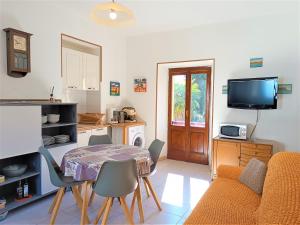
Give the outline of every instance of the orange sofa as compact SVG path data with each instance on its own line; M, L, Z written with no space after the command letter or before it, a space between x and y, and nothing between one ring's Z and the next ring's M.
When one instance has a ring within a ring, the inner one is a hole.
M201 199L185 222L185 224L201 224L205 225L214 224L220 224L227 225L231 224L240 225L245 224L252 225L256 224L263 225L284 225L300 225L300 153L292 153L282 152L274 155L269 162L262 195L257 194L246 186L238 181L242 168L222 165L218 169L218 178L212 182L210 187Z

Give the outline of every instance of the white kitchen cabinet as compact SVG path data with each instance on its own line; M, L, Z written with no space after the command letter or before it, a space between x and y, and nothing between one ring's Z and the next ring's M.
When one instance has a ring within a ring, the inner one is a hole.
M41 106L0 106L0 159L8 158L10 157L28 154L29 153L37 152L42 143L41 132Z
M94 135L107 135L107 127L103 127L105 128L100 128L92 129L91 134Z
M66 48L62 48L62 69L64 81L65 85L67 89L79 90L83 90L83 61L84 55L79 51L74 50Z
M79 90L98 91L100 88L100 58L99 56L86 53L67 48L62 48L62 70L64 82L65 89Z
M88 146L89 139L91 135L106 135L107 133L107 127L102 127L104 128L97 128L89 130L81 131L78 132L77 137L77 146L80 147Z
M84 54L83 60L84 76L84 90L94 91L99 90L100 82L100 65L99 56L88 54Z
M92 133L91 134L91 130L87 130L83 131L79 131L77 135L77 146L80 147L88 146L89 139Z
M46 194L53 191L57 189L57 187L53 186L50 179L50 176L47 163L43 156L41 154L41 190L42 194ZM65 153L66 153L72 149L77 148L76 143L72 144L59 147L54 148L50 148L48 149L50 153L56 162L60 167L62 160L62 159Z

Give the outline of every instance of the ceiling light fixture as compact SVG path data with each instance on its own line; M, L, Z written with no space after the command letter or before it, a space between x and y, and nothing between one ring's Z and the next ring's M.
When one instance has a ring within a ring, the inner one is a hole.
M112 2L104 3L100 3L95 6L92 10L91 15L91 19L95 22L99 24L110 26L120 26L132 24L134 21L134 16L131 10L124 6L120 4L115 2L115 0L112 0Z

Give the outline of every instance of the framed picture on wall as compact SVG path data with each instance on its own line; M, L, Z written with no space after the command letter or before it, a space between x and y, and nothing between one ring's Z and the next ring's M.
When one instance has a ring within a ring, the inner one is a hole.
M145 78L136 78L138 79L134 79L134 92L147 92L147 79Z
M120 82L112 81L110 83L110 96L120 96Z

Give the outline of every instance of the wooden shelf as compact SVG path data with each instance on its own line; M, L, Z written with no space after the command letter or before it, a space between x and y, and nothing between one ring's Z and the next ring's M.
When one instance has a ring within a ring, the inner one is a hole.
M48 149L53 148L59 147L72 144L76 144L78 142L71 142L73 141L65 143L59 144L54 144L46 146L44 147Z
M12 183L28 178L39 175L40 173L41 172L32 171L28 171L26 172L22 175L17 177L6 177L5 182L0 183L0 187L8 184Z
M40 195L36 195L38 194L34 195L33 194L32 198L30 198L21 202L14 201L16 200L14 199L7 199L6 207L2 209L0 209L0 214L5 212L8 211L15 209L19 207L30 203L36 201L36 200L41 198L44 196Z
M44 129L49 128L59 127L68 126L72 126L78 124L73 122L69 123L64 123L58 122L60 123L47 123L42 125L43 130Z

